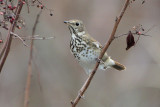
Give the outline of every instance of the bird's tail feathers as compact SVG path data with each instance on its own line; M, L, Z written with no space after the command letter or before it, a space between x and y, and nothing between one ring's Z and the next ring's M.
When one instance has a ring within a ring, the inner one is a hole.
M127 69L126 68L125 66L116 61L114 61L115 63L116 64L112 65L112 67L120 71L123 70Z
M126 68L126 67L118 62L113 60L110 58L109 58L107 62L109 66L116 69L117 70L122 71L120 70L125 70Z

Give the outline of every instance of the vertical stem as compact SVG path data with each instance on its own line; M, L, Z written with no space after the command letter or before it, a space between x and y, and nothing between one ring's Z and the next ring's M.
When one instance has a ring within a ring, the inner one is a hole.
M11 24L8 34L7 39L2 48L2 50L0 54L0 61L1 59L0 68L0 73L1 73L3 66L9 53L12 40L12 37L11 32L14 32L18 18L19 18L19 15L22 9L23 5L22 0L19 0L17 4L17 7L15 13L16 11L15 15L15 19L13 23L14 24Z
M28 107L29 103L30 88L31 83L32 69L32 65L33 55L33 51L34 39L31 39L30 52L29 60L28 65L28 72L26 84L24 96L24 107ZM35 23L33 27L32 33L32 37L35 35L36 27L38 23L39 18L42 11L41 10L37 16Z
M124 14L129 4L129 0L126 0L124 5L119 16L119 17L116 18L114 26L111 34L108 41L102 51L99 56L99 59L102 59L103 56L110 45L114 38L114 36L116 32L117 29L122 17ZM90 84L92 79L93 79L94 76L98 68L100 62L97 62L94 69L93 69L92 73L91 73L86 81L80 90L79 94L77 96L73 102L71 102L72 106L72 107L76 107L76 106L85 92Z

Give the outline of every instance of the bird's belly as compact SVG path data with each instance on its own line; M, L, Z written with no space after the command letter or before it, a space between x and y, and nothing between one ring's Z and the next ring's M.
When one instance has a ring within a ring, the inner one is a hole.
M78 61L81 66L85 69L93 69L96 63L96 59L98 58L99 54L99 53L94 50L95 49L89 46L83 42L80 43L76 42L75 44L75 41L72 41L70 44L70 46L71 52Z
M96 54L96 52L92 50L87 50L89 51L85 50L79 53L79 60L80 58L79 62L82 67L90 69L93 69L94 65L95 67L96 61L96 60L98 57L99 56L97 52Z

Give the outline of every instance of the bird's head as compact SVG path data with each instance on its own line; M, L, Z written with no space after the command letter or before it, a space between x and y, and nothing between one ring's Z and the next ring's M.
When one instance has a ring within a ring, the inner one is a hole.
M71 32L82 33L84 32L84 26L82 21L81 20L77 20L73 19L75 20L64 21L65 24L67 24Z

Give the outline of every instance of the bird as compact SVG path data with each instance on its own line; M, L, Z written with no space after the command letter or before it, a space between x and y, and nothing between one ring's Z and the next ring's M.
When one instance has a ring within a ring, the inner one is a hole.
M98 59L99 56L103 48L101 44L95 39L91 36L89 35L82 21L81 20L73 19L72 20L64 21L65 25L66 23L68 27L71 35L70 46L71 53L73 54L76 60L78 60L79 63L88 75L91 74L91 73L93 70L97 61L100 61L100 63L98 69L102 70L106 70L108 68L114 68L119 71L127 69L126 68L126 67L118 62L113 60L107 53L105 53L101 60Z

